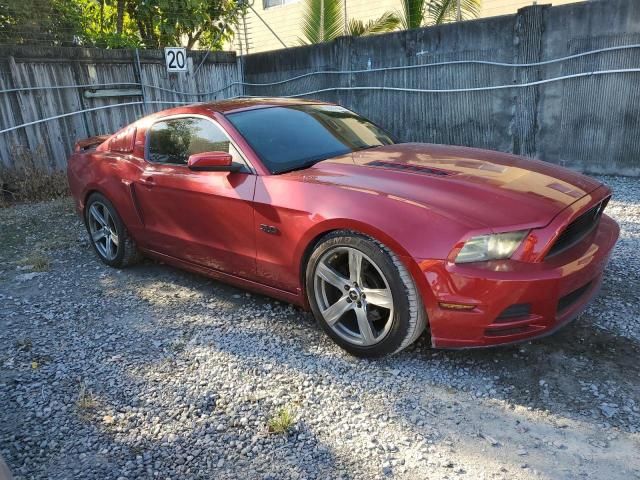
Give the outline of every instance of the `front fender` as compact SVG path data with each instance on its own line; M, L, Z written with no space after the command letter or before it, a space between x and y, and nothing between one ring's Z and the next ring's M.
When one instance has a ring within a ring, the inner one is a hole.
M435 297L424 276L417 261L408 253L402 244L382 230L371 225L350 219L341 218L328 220L314 225L301 239L294 252L294 263L299 265L299 272L300 290L303 296L305 305L308 309L308 301L305 290L306 264L316 244L323 236L336 231L351 231L364 234L384 244L398 257L412 277L417 288L422 295L424 304L431 306L436 303Z
M343 188L319 183L297 182L278 176L260 177L256 187L255 204L256 225L265 224L276 228L277 236L269 235L258 230L257 237L257 272L262 281L292 292L302 292L301 270L304 266L309 250L322 235L335 230L352 230L366 234L383 243L399 256L413 274L415 258L445 258L465 230L465 226L445 217L423 205L374 192Z

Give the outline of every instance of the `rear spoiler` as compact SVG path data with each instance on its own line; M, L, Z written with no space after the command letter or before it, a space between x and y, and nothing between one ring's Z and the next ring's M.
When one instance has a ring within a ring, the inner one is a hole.
M79 152L87 150L100 144L107 140L111 135L98 135L100 136L95 136L85 139L77 141L75 145L74 151Z

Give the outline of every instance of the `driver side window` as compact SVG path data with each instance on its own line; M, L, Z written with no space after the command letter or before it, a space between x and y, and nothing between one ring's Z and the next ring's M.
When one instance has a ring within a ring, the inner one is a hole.
M223 130L211 121L197 117L182 117L159 121L153 124L148 132L148 149L147 158L150 162L181 165L186 165L190 155L211 151L223 151L231 154L235 163L241 163L246 169L246 164Z

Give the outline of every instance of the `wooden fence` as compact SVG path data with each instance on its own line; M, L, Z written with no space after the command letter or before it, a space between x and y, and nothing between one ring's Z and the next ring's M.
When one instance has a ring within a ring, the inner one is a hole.
M241 87L233 83L239 81L235 52L189 52L187 73L166 73L163 51L144 50L105 50L76 48L36 47L0 47L0 92L0 127L0 131L16 126L82 110L94 110L32 125L24 128L0 133L0 166L13 167L27 155L34 156L37 163L48 170L59 170L65 167L67 158L76 140L94 135L111 133L147 113L170 107L172 102L185 102L190 103L238 95ZM101 108L124 103L131 105Z

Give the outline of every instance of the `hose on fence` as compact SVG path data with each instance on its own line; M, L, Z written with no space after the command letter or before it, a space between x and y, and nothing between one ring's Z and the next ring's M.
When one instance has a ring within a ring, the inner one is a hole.
M75 115L85 113L106 109L127 106L138 105L142 105L146 102L140 101L128 102L84 109L57 115L29 122L19 125L0 130L0 134L6 133L11 131L30 126ZM184 105L189 102L154 101L147 101L146 104L167 104Z
M180 95L197 97L215 95L234 86L243 86L262 87L280 85L307 77L319 75L341 75L370 73L425 68L441 66L470 64L475 65L483 65L512 68L524 68L548 65L606 52L634 49L640 48L640 44L608 47L538 62L526 63L514 63L479 60L460 60L411 65L383 67L368 69L342 70L325 70L310 72L274 82L253 83L247 82L232 82L216 90L205 92L189 92L176 90L138 82L129 82L54 86L31 86L0 90L0 94L24 91L83 88L90 88L116 86L137 86ZM417 55L424 54L419 51Z
M521 68L541 66L606 52L640 48L640 44L607 47L540 62L526 63L511 63L476 60L463 60L414 65L399 66L360 70L327 70L306 73L275 82L254 83L244 82L233 82L212 92L185 92L137 82L106 83L85 85L35 86L0 90L0 94L39 90L54 90L76 88L88 88L122 86L137 86L185 96L206 96L215 95L235 85L259 87L280 85L300 79L316 75L354 74L375 72L392 71L450 65L475 64L503 67L512 67ZM332 91L379 91L421 93L454 93L491 91L515 88L523 88L577 78L613 74L638 73L640 68L629 68L627 69L614 69L577 73L518 84L511 84L477 87L440 89L428 89L385 86L367 86L331 87L283 96L290 98L302 97ZM84 109L45 118L10 127L0 130L0 134L6 133L30 126L79 114L106 109L135 105L150 104L164 104L183 105L191 102L148 100L146 101L128 102ZM238 98L233 96L229 98Z

